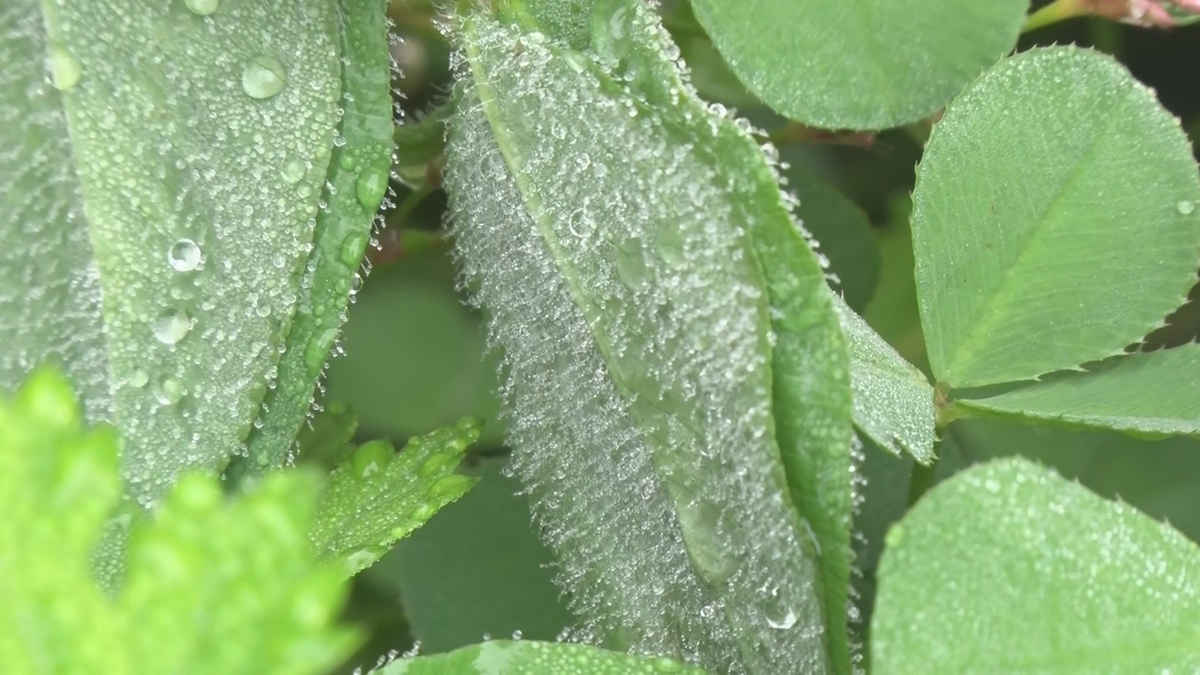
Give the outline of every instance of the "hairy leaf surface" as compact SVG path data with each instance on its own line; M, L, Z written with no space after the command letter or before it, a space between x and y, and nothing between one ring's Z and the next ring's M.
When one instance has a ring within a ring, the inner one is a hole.
M825 0L692 0L697 16L734 72L762 101L787 117L825 128L881 129L919 120L941 108L974 78L1014 46L1030 0L994 0L966 3L955 0L844 0L836 3Z
M372 671L372 675L462 675L466 674L493 675L656 675L661 674L704 675L704 671L684 665L667 658L652 658L631 656L584 645L530 641L490 641L462 648L449 653L397 660L380 669Z
M880 583L872 632L872 667L886 673L968 672L972 671L1082 673L1107 672L1191 672L1200 667L1196 646L1200 640L1200 549L1169 526L1153 520L1126 505L1104 499L1042 467L1023 459L1006 459L971 468L930 491L889 534L878 574Z
M109 428L85 429L67 382L45 371L37 371L10 402L0 400L0 508L5 516L0 532L0 663L6 673L149 673L326 673L352 650L357 640L352 633L329 627L344 597L342 570L317 565L306 535L318 486L315 475L298 472L271 476L234 501L226 502L216 477L187 475L161 501L153 519L140 519L133 524L123 585L114 599L105 596L91 575L91 551L120 492L116 436Z
M132 493L150 502L186 467L218 470L247 436L289 329L336 130L340 84L337 10L327 2L278 3L261 0L219 3L40 3L18 0L2 9L6 122L0 180L3 197L0 257L0 331L6 388L42 359L66 360L86 399L89 417L115 421L124 436L123 462Z
M1070 426L1117 430L1137 436L1200 435L1200 345L1190 344L1178 348L1118 357L1087 372L1066 374L990 398L958 400L956 405L983 415L1042 421Z
M1006 60L987 73L947 109L944 119L935 126L917 175L912 221L921 317L933 372L939 382L954 387L970 387L1033 378L1118 354L1162 323L1166 315L1184 302L1200 257L1200 180L1189 142L1176 120L1116 60L1097 52L1068 47L1033 50Z
M492 337L504 350L511 376L506 388L516 469L536 497L535 513L565 566L560 580L569 591L585 637L640 652L675 654L721 672L817 671L849 665L845 627L851 503L850 404L846 354L821 270L790 218L771 167L737 123L706 111L679 77L667 37L641 2L595 2L590 48L578 52L556 38L474 14L461 29L468 69L452 129L447 183L458 219L458 244L468 281L480 288L474 299L490 311Z

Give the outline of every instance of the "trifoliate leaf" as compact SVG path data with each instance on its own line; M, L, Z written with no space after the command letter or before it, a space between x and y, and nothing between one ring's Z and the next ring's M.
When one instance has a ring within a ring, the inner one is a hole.
M324 673L347 655L358 641L352 633L329 627L344 597L343 572L335 566L317 566L306 534L319 482L314 474L295 471L271 476L234 501L226 501L216 477L187 474L161 501L153 519L140 519L133 525L123 583L115 598L106 597L91 576L91 550L119 493L116 436L108 429L85 430L67 382L46 371L39 371L21 388L12 404L0 400L0 510L6 515L0 533L0 663L5 673L155 674L160 673Z
M889 673L949 673L982 672L1024 673L1193 672L1200 666L1200 549L1169 526L1153 520L1124 504L1107 501L1048 470L1023 459L1006 459L970 468L930 491L890 533L878 572L879 589L871 637L873 670Z
M398 454L388 441L373 441L360 446L331 474L318 502L311 537L321 559L339 561L347 575L353 575L375 562L398 540L406 536L426 521L443 506L458 499L474 484L475 479L454 473L465 449L480 436L479 421L467 417L456 425L411 439Z

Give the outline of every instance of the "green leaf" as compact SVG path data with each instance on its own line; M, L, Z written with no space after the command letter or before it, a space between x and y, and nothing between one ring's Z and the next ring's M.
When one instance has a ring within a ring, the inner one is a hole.
M249 432L289 326L312 236L312 224L336 132L336 110L341 90L338 74L338 16L334 5L314 0L292 3L255 0L210 4L114 2L56 4L19 0L2 10L3 85L11 114L0 137L6 156L1 169L0 307L5 387L10 387L41 360L65 358L85 398L89 418L113 421L122 429L124 471L132 493L145 503L153 500L187 467L219 471ZM54 86L44 84L47 63Z
M321 559L339 561L349 576L355 574L381 558L395 542L411 533L444 506L460 498L474 483L474 479L454 473L465 449L480 436L479 420L466 418L453 427L444 428L410 440L398 455L389 441L379 440L362 445L330 475L317 506L311 537Z
M794 169L787 172L788 184L794 191L800 203L797 212L805 227L819 244L819 251L829 259L829 270L839 278L835 288L848 305L856 311L860 311L869 303L878 282L881 263L880 251L869 220L860 208L823 180L803 170Z
M500 471L501 462L490 462L465 474L478 477L480 482L460 500L440 511L437 517L397 544L391 553L364 573L367 581L392 590L402 601L414 635L425 653L444 652L478 642L484 635L506 638L518 630L524 639L553 640L574 621L553 581L555 567L553 554L539 539L531 520L529 497L519 493L520 484Z
M791 220L774 173L752 137L733 120L712 115L680 79L665 32L642 2L608 0L596 3L589 49L579 52L542 33L497 23L479 13L462 27L463 87L451 132L447 181L466 278L478 288L473 301L489 309L492 334L506 356L514 467L535 498L534 511L563 565L564 586L586 634L615 648L680 655L719 672L812 672L850 668L846 628L852 462L848 364L821 269Z
M408 121L395 127L393 136L395 144L395 158L393 169L404 184L413 189L419 189L426 184L429 167L443 156L445 149L446 124L453 112L453 100L447 100L416 119Z
M931 135L914 191L913 232L921 313L933 371L939 382L957 388L1027 379L1118 354L1162 323L1165 316L1181 304L1194 281L1200 250L1200 182L1190 146L1178 123L1118 62L1100 53L1067 47L1033 50L1007 60L987 73L950 107Z
M857 314L838 298L835 304L847 342L851 360L851 384L853 389L855 426L882 448L898 455L907 452L923 464L931 464L934 459L935 425L935 393L925 376L896 352Z
M312 406L314 388L339 335L339 327L346 318L346 306L364 280L359 273L375 215L387 191L392 157L392 100L388 43L387 0L339 0L342 99L339 104L340 125L333 149L321 211L317 214L311 252L299 286L295 317L276 370L272 370L274 385L264 398L263 411L248 439L247 462L251 471L282 465L295 448L294 440Z
M1200 372L1200 345L1190 344L1178 348L1118 357L1087 372L1066 374L1002 394L982 399L959 399L954 405L968 412L988 416L1013 417L1029 421L1041 421L1075 427L1111 429L1142 437L1159 437L1171 435L1200 436L1200 400L1194 395Z
M332 472L356 449L352 442L358 427L358 419L348 405L338 402L333 402L313 418L311 426L303 428L297 438L297 461L304 463L315 463L321 466L327 471Z
M225 502L219 481L209 476L188 474L162 500L153 519L140 519L132 526L124 584L114 599L106 598L90 574L90 553L119 494L116 435L107 427L85 430L67 382L47 371L36 371L11 403L0 401L0 508L6 516L0 531L0 593L0 661L8 673L321 673L339 662L357 643L355 634L329 626L345 595L341 570L316 566L306 533L318 484L315 475L296 471L272 476L233 502Z
M458 675L466 673L485 673L489 675L656 675L661 674L704 675L704 671L666 658L632 656L584 645L530 641L491 641L462 648L447 654L400 659L380 669L372 671L372 675Z
M958 94L964 86L1014 46L1030 1L1026 0L996 0L968 3L951 0L915 0L899 3L888 0L853 0L845 3L822 0L750 0L734 3L717 0L692 0L697 16L734 72L763 102L789 118L824 128L880 129L912 122L932 114Z
M1200 667L1195 647L1200 637L1200 550L1176 531L1120 503L1109 502L1049 470L1024 460L1010 458L971 468L930 491L890 533L879 571L880 585L872 633L872 666L880 672L909 673L989 671L1074 673L1190 671Z

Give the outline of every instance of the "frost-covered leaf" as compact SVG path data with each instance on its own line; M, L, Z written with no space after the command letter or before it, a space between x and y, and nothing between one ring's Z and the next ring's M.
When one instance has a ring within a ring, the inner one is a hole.
M1200 665L1200 550L1171 527L1153 520L1126 505L1108 501L1027 460L1006 459L971 468L930 491L890 533L879 571L879 590L871 638L873 669L889 673L1005 672L1010 673L1194 672Z
M1070 426L1117 430L1137 436L1158 437L1173 435L1200 435L1200 345L1190 344L1178 348L1118 357L1087 372L1064 374L999 395L983 399L960 399L954 405L979 414L1042 421Z
M949 102L964 86L1014 46L1030 0L990 0L983 2L962 2L958 0L859 0L832 2L828 0L693 0L696 14L738 77L765 103L787 117L825 128L878 129L897 126L928 116Z
M53 3L13 0L0 11L4 97L0 177L0 326L4 387L10 387L40 360L66 361L85 398L89 418L115 421L123 435L123 461L131 492L146 502L155 499L185 467L218 470L248 434L288 331L312 237L317 204L335 138L340 90L337 6L318 0L142 3L132 1Z
M263 411L246 445L251 469L282 465L294 447L294 440L311 406L314 388L337 339L349 299L356 293L363 280L359 273L375 215L387 191L392 155L392 102L386 0L339 0L342 98L338 106L340 122L322 198L324 204L316 218L313 245L299 288L295 317L276 370L271 371L275 384L263 400Z
M935 126L917 176L912 223L921 314L932 368L937 381L953 387L969 387L1026 379L1115 355L1162 323L1165 316L1183 303L1200 259L1200 183L1190 145L1179 124L1118 62L1103 54L1068 46L1029 51L998 64L949 107L942 121Z
M344 597L343 573L335 567L317 567L306 535L318 484L315 475L299 472L271 476L235 501L227 502L216 477L188 474L162 499L153 519L140 519L133 525L123 583L115 598L106 597L91 575L91 551L120 492L116 435L107 428L86 430L66 381L46 371L37 371L10 402L0 401L0 509L5 515L0 533L0 662L5 673L245 673L323 673L343 659L358 641L352 633L329 627Z
M371 675L664 675L668 674L689 675L704 675L704 671L667 658L639 657L605 650L585 645L531 641L490 641L456 650L446 654L399 659L380 669L372 671Z
M676 654L720 672L812 672L850 668L846 628L852 464L848 360L820 267L793 224L769 164L739 124L707 111L678 76L669 40L646 5L628 0L595 1L590 45L577 51L557 36L496 22L479 11L461 26L463 88L451 129L447 178L467 280L479 288L473 300L489 309L492 335L506 356L510 379L506 386L515 469L535 497L534 512L564 566L559 580L569 593L584 638L639 652ZM530 20L514 10L514 22Z
M901 356L889 345L857 314L838 298L835 304L847 342L851 360L851 382L854 400L854 420L857 428L881 447L898 455L907 452L923 464L931 464L934 458L935 422L936 414L933 389L924 375Z
M385 439L361 445L331 474L318 502L311 537L321 559L340 561L348 576L355 574L381 558L396 541L406 536L435 514L440 508L462 496L476 480L454 473L465 449L479 437L480 429L478 420L467 418L457 424L409 440L399 454Z

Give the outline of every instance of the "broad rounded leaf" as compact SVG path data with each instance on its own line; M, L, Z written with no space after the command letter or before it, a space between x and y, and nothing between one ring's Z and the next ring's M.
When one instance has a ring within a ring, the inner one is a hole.
M1069 426L1116 430L1139 436L1156 437L1171 435L1200 435L1200 345L1190 344L1178 348L1118 357L1087 372L1067 373L990 398L958 400L954 404L979 414L1055 423Z
M1176 531L1123 504L1107 501L1045 468L1022 459L1006 459L971 468L930 491L902 521L891 529L879 571L879 589L871 637L873 669L885 673L1041 672L1048 673L1143 672L1193 672L1200 663L1200 550Z
M1026 379L1118 354L1156 327L1186 299L1200 256L1200 181L1189 144L1177 121L1120 64L1104 54L1075 48L1059 47L1026 52L997 65L951 105L931 136L917 177L912 224L921 315L934 375L941 384L969 387Z
M380 669L373 671L371 675L463 675L468 673L486 675L704 675L704 671L666 658L642 657L613 652L585 645L528 641L491 641L466 647L445 654L399 659Z
M915 121L940 109L977 75L1014 47L1030 0L990 0L970 3L956 0L840 0L692 0L696 14L736 75L764 102L783 115L808 124L828 128L881 129Z

